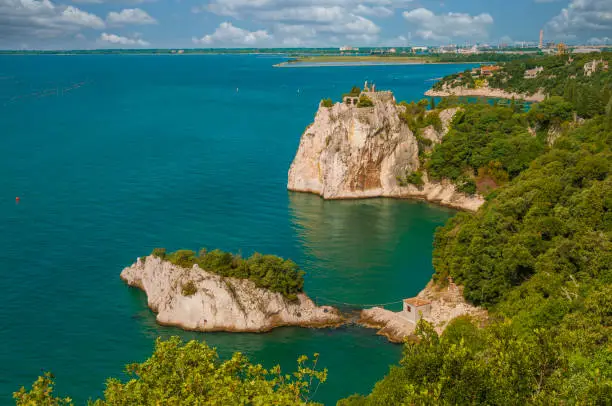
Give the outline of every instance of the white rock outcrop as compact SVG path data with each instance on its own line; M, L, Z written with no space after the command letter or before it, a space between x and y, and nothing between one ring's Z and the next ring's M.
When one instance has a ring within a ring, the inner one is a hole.
M431 311L424 319L432 324L437 333L441 334L452 320L458 317L468 316L482 325L487 322L488 312L484 309L471 305L463 298L463 287L450 283L447 287L441 288L430 281L426 287L418 294L417 298L431 301ZM378 307L361 310L359 323L366 327L379 329L377 334L385 336L392 342L400 343L413 335L416 325L404 316L404 312L394 312Z
M197 266L186 269L152 256L141 259L121 272L121 277L128 285L142 289L147 295L148 305L157 315L157 320L160 324L180 327L186 330L207 331L264 332L280 326L328 327L341 324L344 320L335 308L326 306L316 306L314 302L303 293L297 295L297 300L291 302L281 294L257 287L254 282L243 279L224 277L203 270ZM192 283L196 289L195 293L188 296L183 294L183 287Z
M338 102L331 108L320 106L313 123L307 128L300 141L299 148L288 173L288 190L315 193L326 199L344 199L377 197L418 198L465 210L477 210L485 201L479 196L469 196L457 191L451 182L433 182L424 174L425 183L422 187L400 185L397 178L420 169L418 143L415 136L398 115L404 107L398 106L391 92L364 93L375 103L373 107L359 108ZM435 142L441 142L457 109L451 109L440 114L444 130L438 134L432 127L424 129L423 136Z

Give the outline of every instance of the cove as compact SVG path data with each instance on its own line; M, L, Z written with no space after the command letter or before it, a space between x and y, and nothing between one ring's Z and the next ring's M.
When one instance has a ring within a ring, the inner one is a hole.
M171 249L208 247L243 253L264 252L294 259L307 273L305 291L323 304L328 299L357 304L384 303L411 296L423 288L431 275L431 247L433 232L455 212L420 202L379 199L351 201L323 201L319 197L286 192L287 172L303 130L312 120L320 98L338 96L366 79L375 80L379 88L392 88L399 100L420 98L433 79L472 65L325 67L314 69L274 69L283 58L250 56L87 56L0 56L0 115L4 118L0 146L0 242L4 250L0 258L0 404L10 403L11 392L28 385L44 370L56 374L58 393L71 395L78 404L101 394L106 377L119 376L125 364L146 359L157 336L181 335L184 339L206 340L225 356L237 350L268 366L279 363L286 369L292 369L299 354L321 353L321 365L329 368L329 381L318 389L316 400L330 404L355 392L367 393L399 357L402 349L371 331L351 325L334 330L278 329L266 334L200 334L157 326L142 293L126 287L118 277L121 269L159 245Z

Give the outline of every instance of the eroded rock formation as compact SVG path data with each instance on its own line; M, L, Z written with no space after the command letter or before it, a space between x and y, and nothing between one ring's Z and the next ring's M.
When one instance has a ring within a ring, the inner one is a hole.
M420 169L418 140L399 115L404 107L397 105L392 92L370 92L365 93L374 103L373 107L359 107L338 103L330 108L320 106L313 123L306 130L301 139L299 147L288 174L288 190L315 193L326 199L337 199L379 197L418 198L465 210L476 210L485 202L480 196L469 196L457 191L452 182L432 182L424 172L422 186L401 186L397 178ZM440 114L444 130L437 132L432 126L423 130L423 137L439 143L447 131L456 109L450 109Z
M203 270L196 265L192 268L186 269L152 256L137 260L139 261L121 271L121 277L128 285L139 288L147 294L148 305L157 315L157 320L159 324L176 326L187 330L206 331L264 332L280 326L328 327L341 324L344 320L335 308L326 306L316 306L312 300L302 293L297 295L297 300L293 301L287 299L281 294L257 287L254 282L243 279L224 277Z

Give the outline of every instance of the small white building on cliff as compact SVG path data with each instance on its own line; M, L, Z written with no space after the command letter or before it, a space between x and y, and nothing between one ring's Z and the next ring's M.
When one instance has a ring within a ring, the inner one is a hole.
M421 318L428 317L431 313L431 301L419 298L411 298L403 300L403 316L413 323L417 323Z

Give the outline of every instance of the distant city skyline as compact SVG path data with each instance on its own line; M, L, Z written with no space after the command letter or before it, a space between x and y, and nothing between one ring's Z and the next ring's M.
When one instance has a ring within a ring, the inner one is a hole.
M544 42L565 42L569 44L612 44L612 0L515 0L511 2L499 0L441 1L416 0L126 0L0 0L0 49L74 49L119 48L313 47L431 46L449 44L539 44L542 29Z

